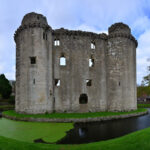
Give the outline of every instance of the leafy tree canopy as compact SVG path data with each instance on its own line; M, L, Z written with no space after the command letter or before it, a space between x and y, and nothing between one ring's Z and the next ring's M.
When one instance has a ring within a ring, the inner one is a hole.
M4 74L1 74L0 77L0 94L2 97L3 98L9 98L11 94L12 90L12 88L10 84L8 79L6 78Z

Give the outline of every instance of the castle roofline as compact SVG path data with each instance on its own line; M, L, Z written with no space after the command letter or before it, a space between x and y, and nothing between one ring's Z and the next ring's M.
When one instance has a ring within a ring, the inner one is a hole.
M36 12L33 12L29 13L24 16L21 24L24 25L26 25L34 23L40 23L46 25L48 25L46 17L41 14L35 13Z
M70 30L62 28L58 29L52 30L53 35L68 35L72 36L70 35L76 36L74 35L79 36L88 36L92 37L99 38L106 40L107 40L107 34L103 33L98 34L98 33L91 32L79 30Z
M119 23L116 23L110 26L108 30L110 35L111 34L118 32L117 33L119 32L122 33L123 32L124 33L131 34L131 30L130 30L129 26L121 22L117 22Z

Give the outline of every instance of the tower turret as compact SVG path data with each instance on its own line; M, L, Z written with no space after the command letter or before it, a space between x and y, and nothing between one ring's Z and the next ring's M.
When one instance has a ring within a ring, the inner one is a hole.
M17 30L14 37L15 38L16 46L16 110L17 112L26 113L40 113L51 112L52 110L52 103L53 99L52 92L53 94L52 77L52 31L51 27L47 24L47 20L46 19L43 15L32 12L33 13L26 14L23 19L21 25Z
M137 42L133 36L132 37L130 29L126 24L120 23L116 23L109 28L108 42L107 55L107 84L108 106L108 110L113 111L133 110L137 108L136 99L136 52Z

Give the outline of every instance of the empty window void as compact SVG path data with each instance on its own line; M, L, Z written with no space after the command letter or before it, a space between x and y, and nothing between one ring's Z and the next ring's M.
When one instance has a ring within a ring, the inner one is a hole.
M43 39L46 40L47 40L47 35L44 31L43 33Z
M63 53L60 58L60 66L66 66L66 59Z
M54 46L60 46L60 40L56 39L58 40L54 40Z
M60 85L60 79L55 79L55 86L59 87Z
M91 49L95 49L95 43L93 42L91 42Z
M35 79L33 79L33 84L35 84Z
M94 65L94 60L95 59L91 58L89 60L89 67L93 67Z
M36 57L30 57L30 63L32 64L36 64Z
M79 98L79 104L87 104L88 100L88 98L87 94L81 94Z
M92 80L90 79L86 79L86 86L92 86Z

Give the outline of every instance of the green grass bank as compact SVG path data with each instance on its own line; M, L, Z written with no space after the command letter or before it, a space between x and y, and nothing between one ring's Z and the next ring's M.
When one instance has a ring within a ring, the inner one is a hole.
M31 118L29 117L36 118L65 118L63 119L70 118L86 118L101 117L113 116L117 115L121 115L132 114L142 112L144 112L148 110L144 108L138 108L137 110L126 112L97 112L81 113L56 113L46 114L48 113L44 114L20 114L15 112L14 110L5 111L2 113L9 116L13 116L17 118Z

